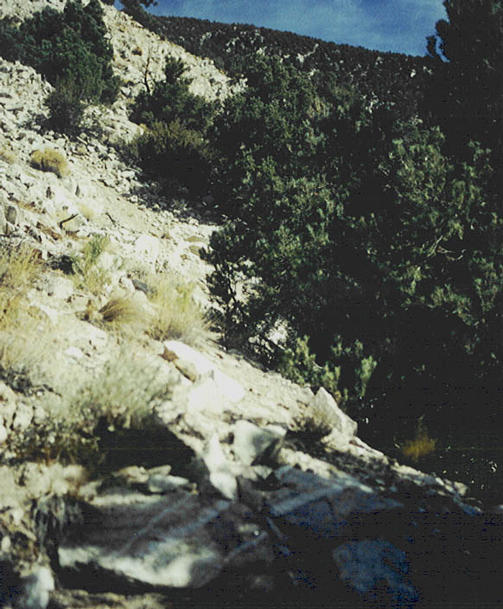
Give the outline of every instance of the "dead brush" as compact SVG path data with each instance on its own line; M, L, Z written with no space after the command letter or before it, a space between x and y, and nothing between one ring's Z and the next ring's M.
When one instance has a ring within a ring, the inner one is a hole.
M146 325L149 321L149 317L146 311L141 307L140 303L131 296L117 296L112 298L99 310L102 320L108 324L116 326L128 326L141 327Z
M195 284L186 283L171 275L165 275L161 277L151 278L147 283L154 286L150 301L157 311L148 332L151 337L157 340L178 339L191 344L196 344L209 335L209 325L204 313L193 297Z
M38 253L28 245L22 244L12 249L4 248L0 249L0 329L6 329L13 325L19 317L27 291L42 268Z
M31 426L22 434L12 436L9 447L19 460L52 461L83 464L90 472L101 473L106 462L110 462L135 459L135 453L151 451L152 434L161 431L168 433L160 423L155 413L155 407L171 395L172 385L160 380L157 369L147 369L143 363L125 351L106 363L94 378L88 380L67 395L55 400L53 395L45 399L45 418ZM138 444L134 448L130 438L135 438Z
M51 148L47 147L42 150L34 150L29 161L33 167L42 171L51 172L61 178L70 175L70 169L67 161L63 154Z

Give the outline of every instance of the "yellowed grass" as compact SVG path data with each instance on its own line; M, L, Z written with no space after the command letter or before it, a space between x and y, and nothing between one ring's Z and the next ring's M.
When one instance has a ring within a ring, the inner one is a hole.
M422 458L432 454L436 448L436 440L430 437L425 430L419 431L414 439L408 441L402 446L401 451L404 456L414 461L418 461Z
M2 147L1 149L0 147L0 160L1 160L8 164L13 164L17 159L17 157L15 153L8 149Z
M109 281L109 274L97 264L99 258L109 245L109 240L107 236L103 235L94 235L85 245L81 253L77 254L73 258L73 265L75 272L74 279L77 287L85 288L95 295L100 295L103 291L104 287Z
M170 384L160 380L157 369L146 370L142 362L137 362L132 354L124 351L115 359L108 362L94 378L86 381L72 392L58 399L53 398L41 400L47 415L43 421L30 427L24 436L13 436L11 449L21 458L39 461L58 461L84 464L91 472L101 471L100 467L107 457L107 451L117 446L113 443L107 447L102 440L105 435L110 443L110 434L115 432L120 435L124 430L135 429L145 433L145 443L149 441L151 429L160 426L155 411L155 406L170 396L172 389Z
M155 287L150 299L157 311L149 330L149 335L156 340L164 340L169 338L180 339L187 343L196 344L205 338L209 333L207 321L203 312L193 298L194 284L186 283L170 275L165 275L155 279L150 278L149 284Z
M27 291L34 279L40 271L41 265L37 252L30 247L22 244L14 249L0 249L0 330L8 328L15 323L19 315Z
M43 266L36 251L28 245L22 244L14 248L0 250L0 366L5 370L16 370L27 369L34 373L46 356L46 348L49 338L49 331L47 322L30 306L26 295Z
M18 310L18 316L15 322L10 327L0 330L0 367L6 370L23 370L29 373L30 378L43 373L43 366L47 356L47 350L49 346L51 334L48 322L32 314L26 309Z
M70 169L67 161L63 154L53 149L47 147L42 150L39 149L34 151L31 156L31 165L35 168L43 171L55 173L58 177L64 177L70 174Z
M149 317L146 312L136 300L130 296L117 296L110 299L99 311L104 322L117 326L121 327L125 325L132 326L139 328L144 326L149 322Z

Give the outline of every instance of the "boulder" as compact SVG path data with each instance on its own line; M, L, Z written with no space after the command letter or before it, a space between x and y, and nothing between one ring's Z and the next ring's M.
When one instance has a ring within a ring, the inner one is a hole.
M364 602L380 607L392 607L398 609L413 607L419 599L419 594L411 582L409 572L409 562L405 553L387 541L382 539L372 540L366 539L361 541L351 541L336 548L333 552L333 557L339 571L339 575L345 583L353 588Z
M242 561L251 564L259 557L268 556L266 535L261 537L261 543L250 550L260 533L258 525L250 526L250 514L240 506L232 507L230 502L222 499L210 500L178 489L167 495L145 495L119 486L99 496L93 502L83 506L84 515L83 524L70 528L58 551L59 562L65 576L73 577L77 574L91 582L99 577L106 587L149 589L153 586L163 589L187 587L199 588L214 580L225 566L239 556Z
M345 437L350 438L356 435L357 429L357 423L342 411L338 406L334 399L322 386L308 405L309 409L307 415L322 424L333 428Z
M265 457L271 458L274 454L278 450L282 440L286 434L286 430L278 426L269 426L261 428L246 420L240 420L235 424L233 432L234 433L233 450L237 458L243 463L247 465L255 464Z

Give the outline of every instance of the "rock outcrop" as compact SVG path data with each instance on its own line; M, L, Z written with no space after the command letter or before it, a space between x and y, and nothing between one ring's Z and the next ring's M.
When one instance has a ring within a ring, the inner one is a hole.
M323 389L315 393L222 348L211 335L164 337L148 330L160 307L151 296L163 276L194 283L193 299L204 309L210 306L205 277L210 269L198 254L215 228L207 213L208 199L191 204L169 198L123 162L112 143L130 139L139 129L127 117L128 102L142 84L147 64L154 79L167 52L190 64L194 92L216 100L232 93L228 79L209 62L200 61L170 43L161 41L112 7L105 7L118 72L126 83L112 110L88 109L89 132L75 140L42 130L39 120L50 85L29 67L0 60L0 212L1 296L8 267L23 251L25 269L35 260L35 272L9 302L12 325L0 322L0 606L27 608L214 606L297 606L428 607L453 605L490 606L500 601L502 518L470 499L465 486L401 465L359 440L356 425ZM33 151L48 147L61 153L69 164L68 176L34 168L30 160ZM50 1L22 1L2 5L3 16L15 10L21 19ZM93 119L103 127L92 136Z

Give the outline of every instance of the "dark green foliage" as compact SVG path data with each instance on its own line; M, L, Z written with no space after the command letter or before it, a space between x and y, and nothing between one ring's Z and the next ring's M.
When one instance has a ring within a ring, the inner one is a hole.
M208 145L199 131L189 129L176 119L167 124L162 122L154 122L151 128L147 129L143 135L136 139L130 147L130 152L135 160L144 170L148 174L156 178L164 178L170 180L175 180L188 187L195 194L204 192L207 188L210 168L211 153Z
M131 117L132 121L152 127L157 122L170 123L175 120L180 120L187 129L205 129L211 116L210 106L201 98L189 92L190 79L184 75L186 69L183 61L167 56L164 74L164 79L153 84L151 92L146 90L139 94L136 100Z
M16 26L12 20L4 19L0 22L0 52L7 60L17 60L32 66L49 80L58 89L48 100L51 112L50 122L54 128L68 132L73 132L78 128L82 102L97 101L110 102L115 99L118 89L118 79L113 74L111 63L113 56L113 50L106 37L106 28L103 21L103 11L99 0L92 0L84 7L81 0L68 0L63 13L47 8ZM58 110L62 111L62 117L55 116Z
M47 122L47 127L56 131L73 135L80 131L85 105L81 98L80 93L74 82L70 81L69 83L62 82L58 82L54 90L47 98L46 103L49 110L49 114Z
M182 61L167 57L165 67L164 80L154 83L151 91L146 90L137 97L131 118L146 127L145 132L130 147L130 152L146 173L155 177L175 180L186 186L194 193L202 193L207 189L212 156L205 135L214 113L213 106L189 91L190 80L184 74L186 68Z
M439 120L451 139L450 144L454 147L471 140L478 140L495 151L503 152L503 5L500 0L444 0L448 20L440 20L436 25L436 35L429 38L428 47L434 75L429 94L429 107L435 118Z
M502 220L486 187L493 173L487 152L473 145L460 161L445 154L445 139L438 128L425 128L418 119L400 122L391 107L378 104L371 110L354 91L328 85L322 97L296 73L272 60L268 68L264 59L253 73L262 74L246 93L229 101L216 127L222 155L219 195L224 210L233 216L212 239L209 258L216 268L210 280L214 295L225 310L227 324L241 339L249 337L273 359L278 355L269 349L271 336L278 330L286 335L282 367L298 381L302 376L316 385L323 384L340 395L355 416L368 419L370 404L381 421L394 421L394 433L412 428L420 415L436 425L455 425L455 414L471 406L475 393L486 392L485 417L496 413L488 395L501 385L502 346L491 337L499 334L503 289Z
M420 101L427 71L424 59L399 54L373 51L358 47L337 44L297 34L242 24L228 24L183 17L158 17L150 14L141 7L139 0L124 0L125 11L146 27L162 37L177 43L196 55L212 58L216 65L236 77L247 76L249 65L253 66L253 59L261 53L268 57L278 57L306 74L314 73L322 82L328 72L336 72L339 85L357 88L360 94L368 99L376 98L397 106L403 116L409 116L415 112Z

